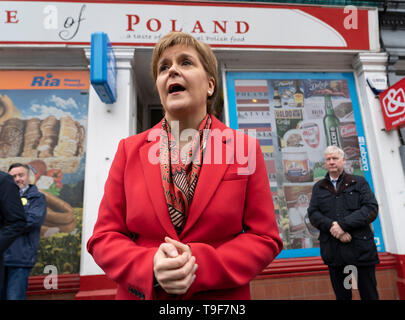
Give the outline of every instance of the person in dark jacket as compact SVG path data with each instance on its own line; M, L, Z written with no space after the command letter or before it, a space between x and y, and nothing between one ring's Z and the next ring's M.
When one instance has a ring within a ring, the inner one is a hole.
M29 274L36 261L40 235L40 229L46 215L46 200L44 194L40 193L35 185L29 184L29 167L23 164L15 163L10 166L9 173L14 179L20 190L20 196L26 216L27 224L22 235L17 238L4 253L4 259L6 283L6 300L25 300Z
M10 175L4 172L0 171L0 299L3 299L4 295L4 275L3 254L10 245L23 231L26 225L26 219L23 207L19 197L18 188Z
M313 187L311 200L308 209L308 214L311 224L320 230L319 240L322 260L328 267L332 284L337 300L351 300L353 280L349 284L350 275L356 279L361 299L366 300L378 300L377 284L375 274L375 265L379 263L378 255L371 224L376 219L378 212L378 204L367 182L363 177L349 174L344 171L345 157L343 150L335 146L328 146L325 151L325 164L328 171L324 179L317 182Z

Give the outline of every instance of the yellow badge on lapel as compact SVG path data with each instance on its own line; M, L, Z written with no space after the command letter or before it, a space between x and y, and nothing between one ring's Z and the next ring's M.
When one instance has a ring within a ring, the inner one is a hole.
M21 201L23 206L25 206L28 202L27 198L23 197L21 197Z

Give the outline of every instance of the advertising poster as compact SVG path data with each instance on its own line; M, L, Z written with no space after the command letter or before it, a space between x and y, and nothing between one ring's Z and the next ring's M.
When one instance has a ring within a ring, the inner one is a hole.
M325 168L324 151L328 145L335 145L343 149L346 155L346 164L345 171L349 173L364 176L373 190L372 178L369 166L367 149L355 87L353 75L349 73L273 73L227 72L227 82L230 126L256 137L259 141L264 157L273 199L279 231L284 243L284 249L278 257L302 257L319 255L319 231L311 225L307 215L307 209L311 198L313 185L324 177L327 172ZM380 224L378 218L373 224L378 252L384 251Z
M84 180L86 131L88 111L89 74L85 71L51 71L0 71L0 169L7 172L11 163L22 163L31 166L30 183L36 185L45 196L47 201L47 212L45 221L41 228L41 236L37 262L30 275L44 275L44 267L49 266L56 267L58 274L80 273L81 238Z

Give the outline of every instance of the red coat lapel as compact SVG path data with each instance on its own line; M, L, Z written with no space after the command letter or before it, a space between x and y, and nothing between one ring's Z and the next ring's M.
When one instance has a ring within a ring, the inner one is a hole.
M222 130L228 128L213 116L211 116L213 121L211 133L209 139L204 156L203 165L201 169L196 188L185 227L181 234L182 239L198 220L221 182L225 172L232 160L234 153L230 146L225 142L229 141L222 134ZM220 158L218 154L214 154L220 150L222 158ZM221 132L221 135L215 134L215 130L217 133ZM222 159L222 162L217 160ZM214 129L214 135L212 133Z
M147 138L146 144L140 148L140 157L142 165L145 182L152 204L151 204L159 220L169 236L173 239L179 240L178 236L175 230L172 222L170 218L162 184L161 172L158 154L160 142L159 134L161 127L161 123L160 123L151 129L159 131L150 132Z
M230 141L222 135L223 129L229 129L216 118L211 116L213 121L212 126L212 130L222 134L210 134L209 138L210 142L207 146L204 156L203 165L200 172L195 193L184 229L181 234L182 239L198 220L221 182L224 174L232 160L234 152L231 147L234 143L226 144ZM160 132L156 131L149 134L145 142L146 144L140 148L140 156L145 182L152 204L151 204L159 220L169 236L174 239L180 240L175 230L169 215L161 179L161 173L156 151L158 151L160 142L159 133ZM213 151L217 152L221 150L222 161L219 161ZM161 130L161 122L151 130Z

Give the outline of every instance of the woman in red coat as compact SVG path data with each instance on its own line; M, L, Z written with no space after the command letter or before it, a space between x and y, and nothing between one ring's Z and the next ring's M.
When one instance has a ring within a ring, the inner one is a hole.
M218 92L217 60L209 46L184 33L172 32L161 39L154 50L152 58L152 72L165 114L161 122L151 129L120 141L106 184L93 234L87 244L88 250L98 265L118 284L117 299L250 299L249 281L264 269L282 249L282 242L279 236L270 189L262 153L257 140L227 127L212 114L211 109Z

